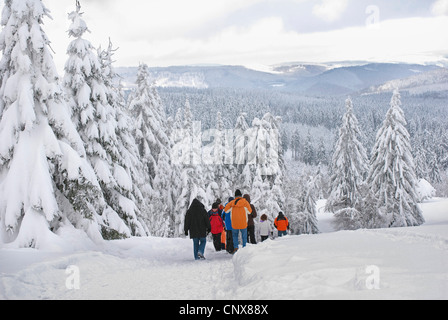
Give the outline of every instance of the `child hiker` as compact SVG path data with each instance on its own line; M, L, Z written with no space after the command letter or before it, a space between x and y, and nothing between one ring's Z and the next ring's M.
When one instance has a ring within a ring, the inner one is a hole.
M231 217L231 210L233 209L231 209L227 212L223 210L222 216L225 223L226 241L226 250L227 252L232 254L234 251L232 226ZM234 198L230 197L227 204L234 200Z
M213 243L216 251L221 251L222 247L221 242L221 236L224 230L224 223L221 216L219 209L219 203L215 202L212 207L212 210L208 212L211 227L211 231L213 239Z
M266 214L263 214L260 219L260 223L258 225L258 230L261 238L261 242L263 242L268 239L272 231L272 228Z
M283 212L280 212L277 218L275 219L274 224L275 227L278 231L278 237L286 236L287 234L287 230L289 230L289 223L288 219L284 216Z

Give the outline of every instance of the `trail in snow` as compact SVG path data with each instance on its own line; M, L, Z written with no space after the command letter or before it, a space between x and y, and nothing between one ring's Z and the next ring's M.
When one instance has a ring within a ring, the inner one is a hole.
M107 243L98 251L91 251L68 254L41 254L42 262L38 259L27 266L22 266L19 258L12 263L6 259L0 259L1 263L10 264L9 272L13 270L11 264L16 264L20 271L15 273L1 274L0 279L0 299L97 299L106 300L110 299L151 300L183 300L187 299L200 300L215 299L223 278L223 274L233 272L232 256L225 252L215 252L211 243L207 245L206 253L207 261L193 261L192 240L183 239L134 238L126 240ZM66 282L70 279L69 266L75 266L79 269L80 289L69 289ZM8 257L8 250L1 251L2 257ZM9 252L11 258L15 250Z
M18 249L7 246L0 248L0 299L84 299L205 300L310 299L448 299L448 199L435 199L422 204L427 223L421 227L333 232L331 228L331 215L319 210L319 220L323 234L294 236L249 246L232 256L225 252L215 252L212 243L208 242L206 252L207 261L193 261L193 243L189 239L134 238L94 245L78 230L67 228L60 234L61 242L40 250ZM379 289L371 290L368 286L370 265L377 268ZM70 273L70 266L75 266L79 273L79 288L71 288L74 273ZM325 202L318 202L318 208L322 208Z

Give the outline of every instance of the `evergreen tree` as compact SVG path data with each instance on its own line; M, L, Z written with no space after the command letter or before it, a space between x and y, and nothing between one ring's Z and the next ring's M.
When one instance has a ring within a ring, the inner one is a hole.
M143 220L142 213L147 210L147 198L142 191L145 187L143 164L140 159L137 146L131 130L133 123L126 109L126 103L122 92L115 84L115 80L118 76L114 70L112 58L114 51L112 48L112 44L109 39L108 49L104 50L98 49L98 56L100 60L104 85L106 91L107 101L115 112L115 117L116 127L115 131L117 143L116 148L118 151L114 160L113 158L115 175L117 182L115 193L118 205L115 205L117 211L124 219L131 230L131 234L137 236L146 236L148 233L148 229Z
M291 148L293 152L293 156L294 160L298 161L300 159L301 145L301 138L300 133L298 129L295 129L291 139Z
M197 198L207 207L211 205L211 201L207 195L205 184L203 179L204 175L203 167L200 161L200 152L201 144L196 141L200 135L200 128L197 127L197 123L194 123L189 100L187 99L183 110L184 118L177 117L175 125L176 129L174 135L174 146L172 152L172 159L175 160L175 165L178 171L176 179L179 187L175 198L174 223L174 235L179 236L184 235L183 226L185 215L192 201ZM182 113L178 111L179 116Z
M309 164L309 165L314 163L315 157L315 151L312 142L311 134L309 130L303 147L303 159L304 163Z
M274 218L279 211L277 211L280 207L276 202L270 200L270 190L271 188L268 181L263 178L263 173L260 168L256 168L254 173L252 181L252 186L244 191L244 193L250 193L251 199L251 203L256 207L258 212L265 212L273 218ZM275 211L269 211L274 209Z
M69 111L63 97L63 92L49 47L49 41L41 26L49 11L40 0L6 0L1 21L3 28L0 38L0 48L3 54L0 64L1 87L0 106L1 113L0 124L0 231L1 240L10 242L15 240L20 247L38 247L47 239L52 239L50 229L55 232L64 224L71 223L76 227L84 229L93 239L100 239L99 227L101 200L96 200L100 195L99 186L92 168L85 159L85 150L82 141L71 120Z
M372 151L371 162L371 166L367 181L370 191L373 195L372 199L374 203L370 204L378 209L380 216L376 221L384 221L385 225L378 225L375 227L396 227L417 226L424 223L424 219L420 208L417 203L416 189L417 179L415 174L414 161L412 157L409 133L406 129L406 122L403 110L401 108L400 92L395 91L391 100L390 107L382 127L378 133L375 145Z
M332 163L331 193L327 201L326 210L330 212L334 212L346 208L358 208L363 196L361 192L361 187L364 181L368 168L368 163L367 154L361 142L361 133L358 125L358 121L353 112L353 105L350 98L346 100L346 112L343 118L341 127L339 131L339 137L335 147Z
M324 143L323 139L320 139L316 154L316 158L317 164L319 164L328 165L327 152Z
M266 208L268 212L277 213L283 211L285 211L285 201L286 203L285 196L283 190L283 182L282 178L279 174L275 179L274 183L267 198L266 204Z
M315 234L319 233L317 217L316 218L315 180L311 177L306 178L304 174L296 180L299 180L294 182L294 189L291 193L294 195L289 200L288 206L291 229L292 233L297 235L306 234ZM293 181L289 180L289 184Z
M170 138L167 133L167 119L162 101L153 83L151 83L148 66L142 63L139 67L137 79L137 89L131 95L129 99L129 108L135 120L134 136L137 144L141 160L146 165L145 172L147 188L144 193L149 194L148 200L150 204L149 211L149 215L147 218L151 234L165 236L172 234L173 227L168 216L174 209L174 201L171 188L173 176L172 176L170 152L172 145Z
M231 166L234 163L230 161L233 157L233 150L231 147L233 137L226 136L226 133L223 122L221 112L217 112L216 127L214 131L214 159L213 164L214 180L217 185L217 189L215 192L215 197L210 199L213 201L224 196L231 195L233 190L231 183L232 178L231 175Z
M318 224L316 214L316 204L314 179L312 177L309 183L308 182L308 187L304 191L302 199L303 203L302 214L301 229L299 234L315 234L319 233Z
M236 121L236 124L234 130L234 163L237 169L237 175L241 174L245 170L248 160L248 148L246 140L248 138L248 134L249 126L246 119L247 115L246 113L240 113Z
M75 38L69 45L67 52L69 56L65 66L64 86L69 97L72 110L72 118L84 143L88 160L94 169L99 182L106 205L102 213L102 233L105 238L112 239L145 234L142 224L138 219L138 207L132 194L133 182L130 176L130 172L124 168L125 162L120 152L117 134L118 130L117 111L109 102L114 99L111 89L106 86L102 65L91 43L82 37L88 29L80 11L81 7L77 0L76 11L70 12L69 17L72 22L69 28L69 36Z
M143 163L147 163L147 171L151 180L149 185L153 185L152 181L156 174L156 168L158 159L161 152L168 154L167 149L169 146L169 140L166 134L166 117L163 113L163 107L161 104L160 98L157 93L151 82L147 64L141 64L138 69L137 82L137 89L129 96L129 108L136 122L136 127L134 131L134 136L136 140Z

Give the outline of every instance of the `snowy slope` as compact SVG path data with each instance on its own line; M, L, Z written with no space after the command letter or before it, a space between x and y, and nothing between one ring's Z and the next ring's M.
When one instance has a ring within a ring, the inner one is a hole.
M427 72L418 73L408 78L392 80L385 83L379 86L374 86L370 88L366 94L372 93L393 92L394 89L398 88L402 92L406 91L412 94L421 94L427 92L433 92L448 91L448 69L440 69L434 70Z
M136 238L94 245L77 230L67 228L62 232L60 244L50 243L41 251L0 247L0 299L139 299L194 300L323 299L448 299L448 199L434 199L421 204L427 221L425 225L413 228L406 228L333 232L331 228L331 216L319 210L321 235L290 236L249 246L232 257L224 252L214 253L212 243L208 243L206 254L207 260L196 262L192 259L192 242L187 239ZM79 274L79 289L75 286L76 280ZM317 206L321 209L325 202L320 201Z

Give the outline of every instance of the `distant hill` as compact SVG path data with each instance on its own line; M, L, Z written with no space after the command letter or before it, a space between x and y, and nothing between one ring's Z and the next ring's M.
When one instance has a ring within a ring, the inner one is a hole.
M432 72L436 75L440 72L442 77L441 81L446 83L446 78L442 78L445 69L435 66L429 66L413 64L373 63L363 65L336 67L324 64L320 65L292 63L270 67L269 71L254 70L241 66L179 66L159 68L150 68L151 74L157 86L162 87L182 87L203 89L210 88L217 88L262 89L288 91L314 96L344 95L356 92L372 90L392 81L404 79L415 76L425 78L424 74ZM123 85L128 88L135 86L137 67L116 68L122 79Z
M359 66L354 66L337 68L330 70L311 78L305 79L300 79L296 82L289 84L288 89L300 91L307 94L314 95L329 95L348 94L359 91L364 89L383 84L388 81L406 78L418 74L441 69L436 66L429 66L410 64L375 63Z
M408 92L411 94L421 94L429 92L441 92L443 91L448 92L448 69L441 68L427 72L421 73L416 74L410 77L388 81L385 83L378 86L374 86L365 91L365 94L379 93L388 92L392 92L396 88L404 92Z

